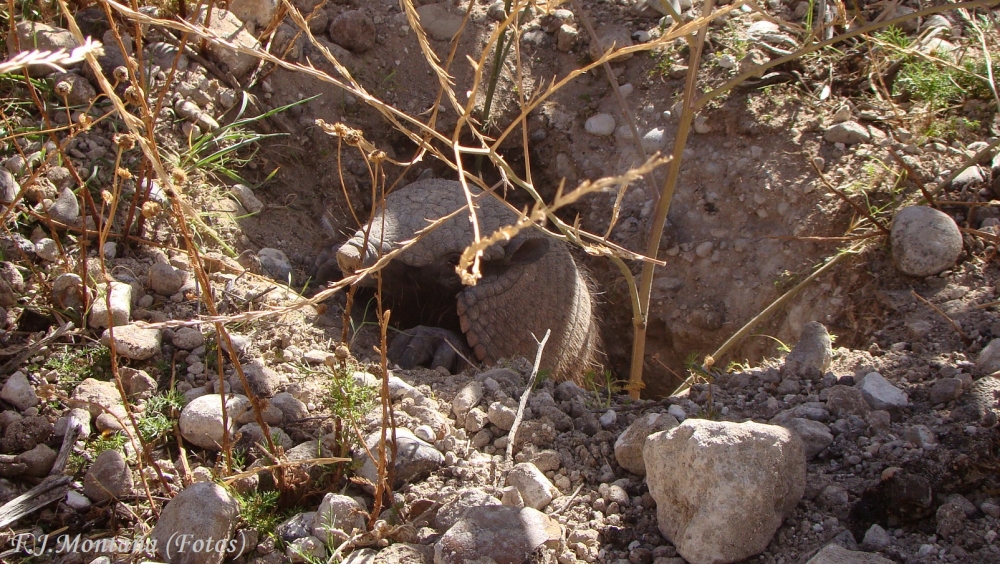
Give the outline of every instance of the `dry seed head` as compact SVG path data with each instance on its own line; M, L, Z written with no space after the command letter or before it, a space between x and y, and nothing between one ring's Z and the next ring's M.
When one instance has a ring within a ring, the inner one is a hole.
M115 135L113 139L116 145L123 151L127 151L133 148L135 144L135 137L131 134L119 134Z
M127 67L123 66L119 66L114 69L113 73L113 77L117 82L121 83L126 82L129 80Z
M171 172L171 176L174 183L178 185L184 185L188 180L188 176L186 172L180 168L174 168Z
M55 93L59 96L64 98L68 96L72 89L71 84L67 81L60 81L55 84L54 89Z
M156 202L148 201L143 203L141 211L142 215L147 219L151 219L155 217L159 214L161 210L161 206Z
M77 117L77 121L78 125L79 125L85 129L89 129L93 122L93 117L85 113L81 112Z
M124 168L119 167L116 172L118 176L126 180L129 180L133 178L131 172Z
M127 102L133 105L140 105L142 99L140 90L134 85L128 87L125 91L125 98Z
M334 354L337 359L341 361L345 361L350 357L350 352L347 346L343 344L339 344L335 349Z
M114 198L112 193L107 190L102 190L101 195L103 202L110 205L113 201ZM121 170L123 169L118 169Z

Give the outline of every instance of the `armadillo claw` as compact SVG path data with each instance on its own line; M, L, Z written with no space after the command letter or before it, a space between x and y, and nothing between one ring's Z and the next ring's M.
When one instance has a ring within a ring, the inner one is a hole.
M409 369L419 366L427 366L431 368L443 367L454 374L459 366L460 354L467 357L468 349L463 337L452 331L442 328L426 326L418 326L399 333L389 347L387 355L389 360L404 369Z
M317 257L314 263L307 273L311 279L313 284L319 286L324 286L329 282L341 279L341 271L335 253L335 249L328 249L320 253Z

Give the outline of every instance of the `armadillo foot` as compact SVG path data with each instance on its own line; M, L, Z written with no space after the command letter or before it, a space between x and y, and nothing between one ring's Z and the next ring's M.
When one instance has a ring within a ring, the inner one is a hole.
M337 261L335 249L331 248L323 251L318 255L314 263L307 272L312 284L319 286L324 286L329 282L339 280L341 276L341 271Z
M418 326L401 332L395 337L388 350L388 359L404 369L409 369L419 366L427 366L431 368L444 367L452 373L457 372L461 365L461 354L469 359L469 349L463 337L452 331L443 328L424 326Z

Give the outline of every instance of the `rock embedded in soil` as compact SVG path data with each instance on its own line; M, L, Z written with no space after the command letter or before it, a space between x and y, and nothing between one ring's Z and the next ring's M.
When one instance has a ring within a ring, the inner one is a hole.
M113 327L116 352L123 357L135 360L147 360L160 353L161 339L161 330L142 327L132 324ZM111 328L103 332L100 342L106 346L110 346L111 338Z
M985 375L1000 371L1000 337L990 341L979 354L976 361L976 369L978 373Z
M591 42L588 52L592 60L597 60L602 57L605 52L611 49L616 51L629 46L633 44L631 34L627 28L619 25L611 25L597 29L596 34L598 38L598 42ZM626 55L617 57L611 60L612 63L620 63L625 61L632 57L632 53Z
M369 51L375 46L376 34L376 28L374 22L361 10L349 10L339 15L330 23L329 32L330 39L335 43L352 52L360 54Z
M411 482L422 478L439 467L444 463L444 456L433 446L419 439L409 429L399 427L396 431L397 443L397 457L395 463L395 473L394 488L400 487L405 483ZM355 457L364 460L363 466L358 470L357 474L374 485L378 479L377 466L363 451L359 451ZM377 431L368 435L365 442L369 450L377 456L381 433Z
M692 564L737 562L763 552L785 518L791 515L805 491L806 461L801 439L794 433L781 427L750 422L736 423L689 419L676 428L651 435L644 448L649 490L657 505L657 519L660 532L677 547L679 554Z
M231 0L228 5L231 12L243 22L252 23L259 29L262 30L270 23L275 13L277 6L281 4L280 0ZM169 63L166 65L161 65L162 68L167 69L171 68ZM308 15L307 11L304 15Z
M825 326L820 323L814 321L807 323L803 328L799 340L785 359L783 369L785 374L792 377L818 381L829 368L832 361L832 344L830 336Z
M0 392L0 398L12 405L20 411L38 405L40 401L35 392L33 386L23 372L17 371L8 378Z
M25 290L24 281L22 274L13 263L5 261L0 262L0 306L5 307L10 307L16 305L18 299Z
M891 245L893 260L897 268L905 274L918 277L933 276L953 267L962 252L963 240L958 227L950 216L932 208L921 206L911 206L899 210L894 217L891 232Z
M929 389L929 398L932 405L943 404L959 399L963 391L963 384L961 379L957 378L943 378L934 382Z
M498 564L520 564L527 561L530 554L543 544L555 548L561 537L561 528L557 522L536 509L492 505L471 508L434 545L434 563L439 564L462 564L475 561L494 562Z
M181 433L184 439L199 447L211 450L221 450L225 428L222 419L221 395L215 394L209 394L194 399L183 408L179 420L179 425ZM245 396L233 395L226 398L227 424L231 442L235 440L234 434L237 428L237 417L249 408L249 401Z
M64 96L67 103L71 106L87 106L96 95L96 91L87 79L82 76L75 73L58 73L52 77L55 91L57 96L61 98Z
M285 423L291 423L308 416L308 409L305 403L286 392L276 393L269 403L280 410L282 414L282 421Z
M72 399L84 404L79 407L87 410L91 417L95 418L107 411L124 418L126 412L119 392L114 382L103 381L88 377L75 387L72 393Z
M904 407L909 404L907 395L877 372L869 372L857 384L865 400L873 409L891 411Z
M291 282L292 266L288 258L283 251L272 248L262 248L257 255L262 268L268 276L277 281L287 283Z
M449 11L446 6L446 3L431 3L420 6L416 9L425 31L430 38L441 41L450 41L455 34L461 29L463 18Z
M80 212L79 203L76 196L70 188L64 188L48 210L49 216L54 220L67 225L73 225L79 217Z
M516 418L517 404L511 399L506 399L503 401L498 401L491 403L488 409L487 415L490 422L505 431L510 431Z
M473 408L480 402L483 396L484 392L482 383L477 381L471 381L462 388L456 395L452 401L452 410L456 417L461 418L465 416Z
M34 245L35 254L40 258L49 262L57 262L61 256L58 246L54 240L48 237L44 237L36 241Z
M507 475L507 484L516 487L525 506L540 510L545 508L559 492L542 472L531 462L518 463Z
M115 449L107 449L97 457L84 477L84 493L91 501L100 502L126 497L132 494L134 484L131 472L122 453Z
M793 418L782 425L796 433L802 440L807 460L811 460L833 443L834 438L828 427L822 423L802 418Z
M13 454L19 453L33 449L39 444L47 442L53 433L53 426L45 416L27 416L9 423L4 429L3 437L0 441L0 451Z
M151 265L148 271L148 279L149 287L156 293L162 296L171 296L180 291L188 279L188 273L169 264L163 263L158 263Z
M23 463L26 468L25 473L27 476L40 477L44 477L48 475L52 468L58 455L56 451L44 444L38 444L32 449L22 453L17 456L17 461Z
M5 168L0 168L0 204L10 204L15 200L20 190L20 185L14 177L12 173Z
M190 327L181 327L176 330L173 335L172 340L173 345L179 349L190 351L204 345L205 341L204 336L198 328Z
M127 324L131 315L132 293L131 285L120 282L111 282L103 289L106 293L110 285L110 312L109 316L108 300L104 295L100 295L93 301L87 323L92 327L99 328L105 328L112 324L118 326Z
M275 395L282 383L283 379L278 373L264 365L259 359L243 365L243 369L247 382L251 390L256 397L271 397ZM238 375L234 374L231 380L234 390L238 393L245 393L242 383L239 379Z
M614 444L615 458L620 466L631 473L641 476L646 475L646 469L643 457L643 448L649 436L657 432L670 430L680 424L674 416L666 413L647 413L636 419L617 439Z
M157 387L156 380L144 371L128 367L120 367L119 373L122 383L122 387L129 398L139 400L147 399L156 393Z
M186 487L164 507L150 537L156 542L157 553L171 563L196 564L220 564L227 555L225 550L238 520L240 511L238 502L222 487L212 482L199 482ZM195 541L202 541L202 551L193 550ZM209 548L204 545L210 538L212 543Z
M985 179L979 167L974 164L959 173L951 182L950 186L952 190L964 191L977 186L985 182Z
M876 554L849 550L842 547L840 545L831 543L826 546L810 559L805 564L893 564L893 561Z
M613 134L616 128L616 120L611 114L603 113L599 113L587 119L585 123L585 131L593 135L604 137Z
M261 46L240 19L230 12L219 8L213 8L210 19L209 30L230 42L249 49L257 49ZM209 42L207 48L212 58L217 62L226 66L229 72L238 77L248 72L256 65L257 61L255 57L234 50L214 42ZM200 24L205 22L205 11L203 10L198 15L197 20Z
M872 140L868 128L854 121L845 121L836 124L826 129L824 133L824 139L829 142L834 143L841 143L848 145L863 143L867 143Z
M247 212L252 214L260 212L264 209L264 205L256 196L250 188L242 184L236 184L229 190L244 208Z
M468 509L475 507L494 505L501 505L501 501L477 487L470 487L459 491L452 500L444 503L435 515L433 525L438 531L446 531L454 525Z
M83 306L83 297L85 290L82 280L78 274L66 273L58 276L52 283L52 299L55 306L61 309L72 309L81 310Z
M328 545L335 547L349 538L356 532L366 532L365 524L367 512L354 498L343 495L328 493L324 497L315 514L312 526L312 535L320 539Z

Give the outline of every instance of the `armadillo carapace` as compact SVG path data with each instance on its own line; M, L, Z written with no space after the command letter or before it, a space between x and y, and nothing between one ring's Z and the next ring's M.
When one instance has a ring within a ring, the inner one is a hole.
M404 367L424 364L449 366L455 355L447 340L458 346L467 344L478 360L487 363L517 355L534 358L539 340L549 328L552 332L544 351L541 368L550 370L556 378L579 380L593 363L600 340L595 321L594 303L586 275L579 269L565 244L542 233L535 227L524 229L510 241L493 245L484 252L481 269L483 276L475 286L463 286L455 269L459 256L474 239L467 209L426 234L383 269L382 287L392 306L394 320L401 309L416 310L421 327L400 333L390 347L390 359ZM461 185L455 181L432 179L417 181L390 194L375 215L365 245L365 230L360 230L336 252L338 265L346 276L375 263L379 256L403 245L433 221L466 206L466 199ZM518 216L500 201L472 186L481 237L487 237L501 226L514 224ZM461 331L465 342L457 335L453 331Z

